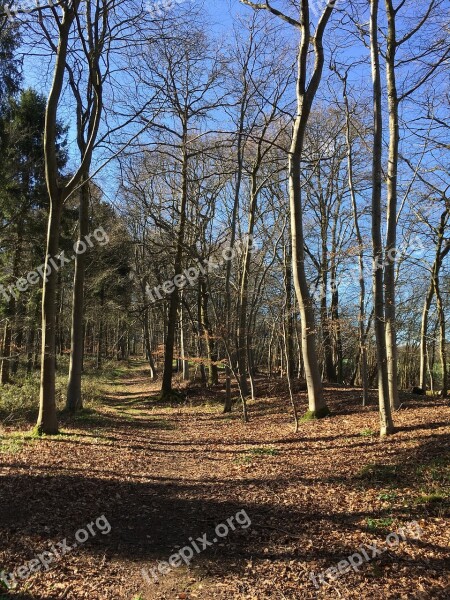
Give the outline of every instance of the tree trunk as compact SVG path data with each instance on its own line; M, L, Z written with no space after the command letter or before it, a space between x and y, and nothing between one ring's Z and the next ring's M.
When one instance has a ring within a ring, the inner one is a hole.
M234 247L236 239L236 230L239 207L240 193L242 184L243 168L243 145L246 109L247 89L247 85L241 102L240 109L236 147L237 168L235 189L234 192L232 216L230 230L230 247ZM233 339L235 333L232 320L231 291L231 283L232 261L227 261L226 267L225 290L225 306L226 334L229 340ZM232 371L228 363L225 368L226 386L226 394L223 412L228 413L232 412L231 380Z
M8 316L5 321L4 332L2 343L2 352L0 372L0 383L3 385L9 383L10 379L10 371L11 349L12 330L11 326L11 322ZM10 307L13 301L11 298L8 304L8 315L10 312L9 306Z
M105 296L105 291L103 285L100 292L100 312L99 319L98 338L97 343L96 366L97 369L101 369L102 365L102 361L104 344L104 330L103 311ZM107 353L107 342L105 339L106 355Z
M391 0L385 0L388 23L386 69L389 121L389 142L387 184L387 228L385 274L385 315L386 345L389 397L392 409L397 409L399 405L398 389L396 323L395 274L397 236L397 189L399 146L399 134L398 111L399 104L396 83L395 63L396 49L396 21L395 12Z
M363 398L362 399L362 405L367 406L369 399L368 361L367 358L367 333L365 325L366 319L365 305L366 299L366 293L364 271L364 245L359 224L359 220L354 182L353 159L353 147L351 127L349 102L347 92L347 73L343 79L344 89L343 93L346 113L346 134L347 156L348 181L351 198L354 224L358 247L359 287L360 287L359 298L359 350L360 372Z
M35 315L31 314L30 323L27 338L27 374L29 375L32 373L34 365L34 355L36 335L36 324L39 318L39 306L37 303L34 311Z
M323 417L330 414L325 402L319 368L316 344L317 334L313 305L306 277L305 264L302 199L300 179L305 133L311 110L322 77L324 61L323 35L335 5L329 4L324 10L315 33L314 40L311 40L309 6L309 2L301 0L301 19L299 24L301 39L298 57L297 90L297 115L295 119L289 156L289 195L293 260L294 286L299 306L302 323L302 345L303 363L308 392L309 412L312 417ZM315 59L314 70L307 86L308 60L311 41L314 49Z
M215 348L215 344L211 334L208 310L208 304L209 296L205 279L202 277L199 283L201 291L201 307L202 329L205 339L208 362L208 385L210 386L217 385L218 381L217 354Z
M52 84L47 101L45 117L44 142L44 150L46 185L50 202L50 207L48 223L45 269L46 276L44 279L42 295L42 341L41 364L40 400L37 430L40 434L56 434L58 430L55 391L55 370L56 352L55 341L56 319L56 298L58 275L55 267L51 265L50 260L54 260L58 251L62 210L66 195L71 191L66 187L63 192L59 185L59 175L57 145L57 121L58 107L63 88L67 54L71 28L77 11L79 7L79 0L74 0L69 10L63 9L63 16L58 29L59 36ZM72 190L77 185L79 172L71 180Z
M20 364L20 355L21 355L24 337L24 324L26 313L26 309L23 300L19 298L16 304L14 319L14 336L12 337L13 349L11 364L11 374L16 375Z
M370 22L372 75L373 79L373 106L374 124L372 178L372 233L373 257L374 319L377 353L377 361L379 394L380 436L392 434L394 430L391 413L391 406L389 398L389 381L387 365L385 318L385 308L383 284L383 251L381 233L382 168L382 93L379 58L378 37L378 22L379 0L371 0L371 18Z
M189 360L186 360L185 341L184 323L183 306L181 303L180 310L180 350L182 365L182 376L184 381L189 381L190 377Z
M157 373L153 357L151 346L150 334L149 325L149 317L148 310L146 310L143 317L144 319L144 326L143 330L144 334L144 344L146 357L149 364L150 372L150 376L151 380L157 380Z
M11 369L12 363L11 349L12 343L12 323L16 316L18 306L19 296L14 295L18 293L15 289L9 292L11 295L9 299L6 311L6 317L4 334L2 346L2 356L0 370L0 384L7 384L10 380L10 372L15 370ZM13 278L17 280L19 276L19 271L22 253L22 245L23 237L22 232L23 222L19 222L17 229L17 239L14 254L12 273Z
M60 190L51 200L48 229L45 268L44 272L48 274L43 283L42 314L42 342L41 365L40 400L37 428L40 434L58 434L58 424L55 395L55 371L56 349L55 341L56 323L56 298L58 278L58 272L51 266L50 259L57 256L59 245L60 226L63 203Z
M164 366L162 380L161 397L172 395L173 357L174 357L175 335L179 303L179 291L177 286L175 286L170 296L165 344ZM186 221L186 212L188 196L188 160L187 137L187 124L184 123L183 139L182 144L182 160L180 213L180 218L176 243L176 252L174 264L174 277L181 274Z
M322 285L320 303L320 313L324 358L325 376L327 381L332 383L336 382L336 375L334 365L332 347L332 338L330 328L330 323L327 304L328 278L328 257L327 236L328 230L326 223L322 222L321 232L322 244L322 256L321 275Z
M439 278L436 274L434 284L434 289L436 297L436 302L439 322L440 338L440 342L439 347L441 363L442 377L442 382L441 397L445 398L447 396L448 386L448 370L447 363L446 340L446 326L444 309L440 289Z
M432 268L431 279L425 300L422 315L420 346L420 387L425 393L426 389L426 373L429 362L427 356L427 336L429 311L433 297L436 292L436 283L439 287L439 274L444 258L450 251L450 245L448 241L443 249L444 236L448 220L449 213L446 208L441 214L439 226L437 230L437 238L435 255L435 259ZM444 322L444 338L445 336L445 320Z
M285 316L286 354L287 368L291 377L293 377L295 373L294 342L294 325L292 299L292 251L291 242L289 239L284 248L284 271L285 287L286 301Z
M331 323L333 347L333 362L336 381L342 383L343 379L343 355L340 318L339 313L339 291L337 285L333 283L333 288L331 292ZM332 264L331 271L331 278L333 282L335 282L337 277L336 270L336 265Z
M426 376L428 365L427 336L429 311L434 294L434 286L432 281L426 295L422 315L420 339L420 366L419 385L425 394L427 387L427 376Z
M306 278L305 267L304 244L300 183L300 167L301 153L296 148L299 132L300 122L296 122L294 137L290 153L289 168L289 181L293 259L294 284L301 315L302 327L301 341L305 375L308 391L309 410L312 416L319 418L329 415L329 410L325 403L320 375L316 345L316 327L312 303Z
M248 234L245 247L240 286L239 305L238 344L238 359L240 383L241 392L244 396L248 396L249 390L247 380L247 362L248 310L248 290L250 273L251 257L250 247L251 247L255 223L255 216L257 204L257 175L259 164L253 168L251 178L251 190L250 203L248 217Z
M79 252L76 257L73 290L72 321L71 330L71 347L67 396L66 406L67 410L74 412L83 409L82 392L82 379L84 344L83 328L84 314L84 291L86 256L86 252L82 252L84 246L88 246L85 241L89 231L89 187L88 178L86 177L80 188L79 205L79 229L78 236Z

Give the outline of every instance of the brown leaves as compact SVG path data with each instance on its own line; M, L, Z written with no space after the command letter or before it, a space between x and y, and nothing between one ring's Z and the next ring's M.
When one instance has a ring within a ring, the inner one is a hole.
M299 435L293 435L286 396L263 397L274 384L258 378L259 398L249 405L251 422L244 426L237 413L224 418L220 412L220 402L211 405L212 390L205 397L209 404L201 405L202 389L195 394L197 406L188 404L172 409L136 402L135 395L151 393L143 378L114 388L116 396L100 415L106 415L104 424L80 424L64 431L68 435L23 446L18 454L2 455L0 481L2 499L0 568L11 569L65 537L72 537L76 530L104 512L111 519L112 535L100 535L61 560L50 571L33 575L26 582L28 598L82 600L154 599L203 600L337 599L388 600L448 597L446 566L450 544L446 503L450 408L428 399L429 406L417 404L396 414L399 433L384 441L366 433L377 428L376 406L361 409L357 391L338 388L329 391L327 401L333 410L333 417L301 425ZM168 560L173 552L237 512L244 507L253 522L247 531L238 527L220 542L195 556L189 568L183 566L149 584L143 580L140 570ZM309 573L317 575L355 552L364 542L382 544L388 532L415 518L425 532L421 541L409 540L344 575L315 589ZM122 392L132 399L134 411L124 411Z

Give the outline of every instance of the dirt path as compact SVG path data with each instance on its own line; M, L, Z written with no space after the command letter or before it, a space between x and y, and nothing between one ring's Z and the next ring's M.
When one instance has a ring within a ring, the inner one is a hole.
M106 404L65 424L63 435L41 440L28 439L15 453L0 455L1 538L0 567L9 572L65 538L72 543L76 532L91 523L95 534L52 564L20 582L5 598L68 599L250 599L369 598L373 599L450 598L447 560L450 544L448 521L450 409L443 401L411 400L395 417L402 430L386 442L376 437L377 417L375 407L360 409L357 390L328 390L334 417L302 425L299 435L292 434L287 400L282 389L270 384L270 393L250 405L252 421L244 427L237 412L230 416L221 415L217 394L192 394L178 407L161 407L153 399L157 388L149 382L144 366L136 364L130 372L110 382L105 388ZM358 552L362 557L361 565L332 579L318 575ZM389 549L384 538L414 520L421 526L421 540L408 533ZM375 542L382 551L374 556L366 547L368 559L360 552L361 545ZM181 549L186 562L193 556L188 569L176 553Z

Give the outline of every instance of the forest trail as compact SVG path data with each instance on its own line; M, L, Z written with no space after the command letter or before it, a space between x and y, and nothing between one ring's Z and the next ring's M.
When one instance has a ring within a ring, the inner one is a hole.
M10 1L0 11L0 600L450 600L450 224L449 1L230 0L199 2L184 0L87 0L21 3Z
M104 515L112 528L108 535L97 534L53 564L49 571L36 573L4 598L96 600L211 599L244 600L338 598L400 599L448 598L449 581L445 566L450 544L448 524L450 409L443 400L413 399L395 416L402 430L383 442L376 434L378 416L374 405L361 410L358 389L328 389L333 418L301 424L299 435L293 435L288 399L281 385L266 384L267 395L250 403L250 424L242 425L238 408L232 415L221 415L221 389L203 391L194 387L185 401L174 407L160 406L155 399L158 385L150 382L145 364L132 362L130 368L118 370L104 386L105 402L62 424L62 435L37 440L24 433L16 453L0 454L1 525L6 535L0 547L0 569L8 570L33 558L30 547L38 554L64 539L73 540L76 531ZM423 530L422 540L408 539L353 571L315 588L309 572L319 573L358 551L362 543L383 545L386 535L415 519ZM184 564L154 578L150 571L198 538L209 541L206 548L193 556L189 569ZM214 529L234 516L235 527L219 540ZM143 567L148 573L147 581L141 574Z

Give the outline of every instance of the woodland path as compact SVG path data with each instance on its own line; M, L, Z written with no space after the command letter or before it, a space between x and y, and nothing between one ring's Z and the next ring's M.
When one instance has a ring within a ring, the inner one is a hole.
M449 498L450 408L445 401L409 398L395 417L401 430L385 442L378 439L376 405L361 409L358 389L327 389L333 418L302 424L298 435L293 434L285 388L273 382L258 382L266 393L250 405L251 423L242 425L238 408L230 415L220 414L222 390L189 392L187 400L174 407L160 406L155 399L157 385L150 383L145 365L136 362L104 386L105 403L62 425L63 435L36 440L24 434L22 446L12 454L0 454L0 569L12 570L63 539L73 540L75 532L104 514L112 528L108 535L98 534L57 561L49 571L34 574L1 598L34 599L144 600L157 599L290 599L337 598L404 599L449 598ZM421 540L408 539L353 571L316 589L308 573L323 571L375 541L384 550L386 535L415 519L423 530ZM247 529L238 528L194 557L189 568L182 566L150 583L142 579L141 568L150 570L198 537L214 538L214 528L244 509L252 524Z

